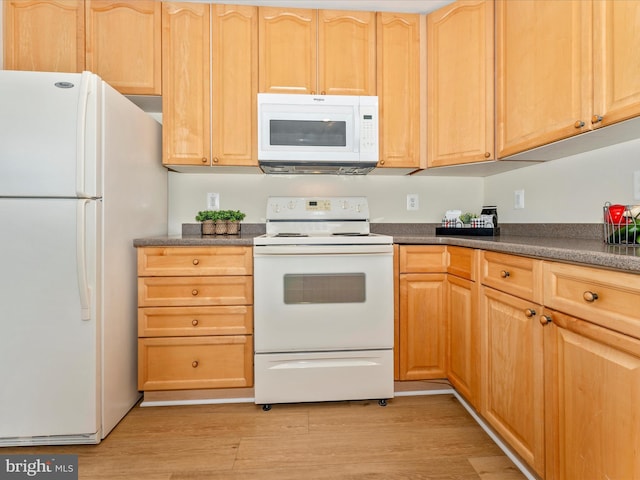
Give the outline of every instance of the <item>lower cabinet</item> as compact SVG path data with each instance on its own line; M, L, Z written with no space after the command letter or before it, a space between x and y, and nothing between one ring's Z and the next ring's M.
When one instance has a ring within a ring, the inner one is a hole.
M546 452L546 479L551 480L596 478L605 479L640 479L640 415L640 340L559 312L547 310L544 316L549 322L545 330L545 362Z
M453 386L476 410L480 411L480 324L478 320L478 286L476 280L476 267L478 250L466 248L447 246L449 260L447 281L448 313L448 330L447 334L446 375Z
M145 391L180 390L249 387L253 385L253 297L252 252L250 247L225 246L221 247L143 247L138 250L138 388Z
M536 318L542 308L528 300L522 299L491 288L482 287L481 314L483 342L482 349L482 375L483 388L481 414L518 454L541 476L544 472L544 420L543 327Z
M445 246L407 246L401 245L399 249L399 322L399 375L397 380L422 380L446 377L446 308L447 300L446 278L447 254Z

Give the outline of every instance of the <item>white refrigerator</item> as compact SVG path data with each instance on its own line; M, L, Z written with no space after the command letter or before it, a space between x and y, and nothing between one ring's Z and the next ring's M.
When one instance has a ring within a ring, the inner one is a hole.
M161 164L161 125L94 74L0 71L0 446L99 443L137 402L137 331L136 256L133 238L167 233L167 171Z

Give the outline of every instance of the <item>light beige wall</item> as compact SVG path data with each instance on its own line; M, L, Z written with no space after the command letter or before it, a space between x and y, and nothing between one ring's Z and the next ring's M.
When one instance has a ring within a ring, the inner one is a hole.
M225 209L239 209L247 213L246 222L255 223L264 222L265 216L266 198L270 195L297 196L368 196L372 221L390 223L439 222L447 209L457 208L466 211L481 211L483 195L483 178L471 178L386 176L336 176L314 175L280 176L257 174L197 174L169 173L169 234L180 234L182 223L195 223L194 217L198 210L206 209L206 192L216 192L220 194L220 208ZM419 211L406 211L406 196L410 192L419 194Z
M555 160L484 178L397 176L272 176L252 174L193 174L169 173L169 230L173 235L180 232L182 223L193 223L195 214L206 207L206 192L218 192L221 197L220 204L222 209L239 209L247 213L246 222L259 223L264 221L266 198L270 195L315 196L363 195L369 198L372 221L390 223L439 222L447 209L457 209L478 213L483 205L497 205L500 223L601 223L603 202L639 204L640 199L633 199L633 172L640 169L640 139L587 153ZM406 211L406 196L409 192L419 194L419 211ZM514 192L517 188L525 190L525 209L514 209Z
M494 204L498 206L500 221L510 223L600 223L602 216L602 209L605 202L629 204L640 204L640 199L633 199L633 172L640 169L640 139L573 156L547 162L486 178L484 182L484 204ZM514 209L514 192L522 188L525 192L525 209Z

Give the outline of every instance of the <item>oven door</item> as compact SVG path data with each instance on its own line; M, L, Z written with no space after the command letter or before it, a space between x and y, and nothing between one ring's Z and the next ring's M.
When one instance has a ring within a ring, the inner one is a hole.
M256 353L384 349L393 348L393 245L349 245L327 246L300 245L296 246L254 246L254 340Z

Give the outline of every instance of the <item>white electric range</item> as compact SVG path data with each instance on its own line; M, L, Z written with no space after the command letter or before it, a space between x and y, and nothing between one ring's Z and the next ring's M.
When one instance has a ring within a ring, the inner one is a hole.
M393 240L391 236L370 234L368 201L365 197L270 197L267 203L266 234L254 239L254 287L255 402L267 410L275 403L378 399L383 406L393 395Z

